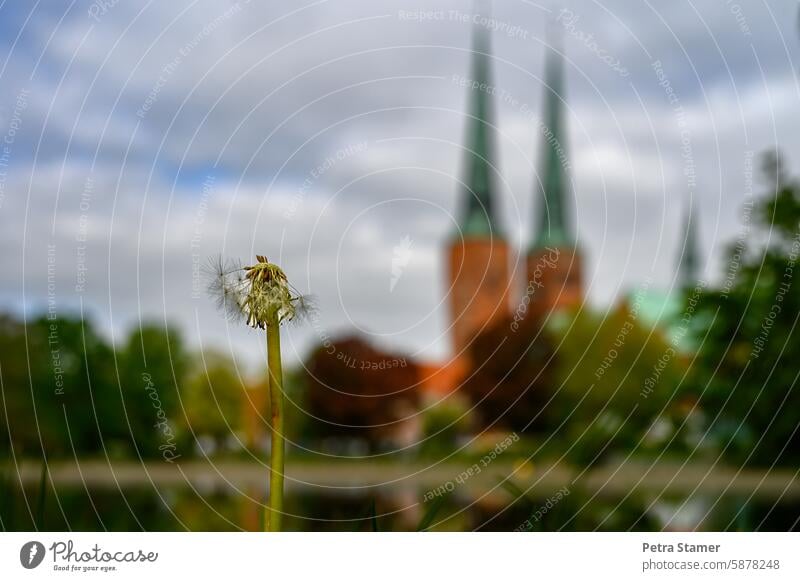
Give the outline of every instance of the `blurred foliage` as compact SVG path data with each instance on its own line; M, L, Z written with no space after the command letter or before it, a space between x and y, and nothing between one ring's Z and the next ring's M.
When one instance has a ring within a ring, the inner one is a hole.
M555 332L559 355L556 373L556 393L549 407L558 424L552 427L554 436L571 460L581 465L593 463L613 453L648 447L646 435L659 416L668 409L680 377L681 363L677 357L669 357L669 346L662 332L643 323L624 304L602 317L584 310L572 317L569 322Z
M420 454L439 457L447 456L455 451L458 438L469 433L472 427L472 415L469 403L456 395L452 395L439 401L432 403L422 411L422 439L419 449Z
M8 451L12 443L8 439L10 434L17 454L39 457L72 455L73 451L99 451L104 443L95 420L102 418L102 424L111 438L119 436L122 417L115 407L118 397L114 368L114 353L98 335L89 322L68 318L60 318L56 321L41 317L26 324L8 315L0 315L0 367L3 395L0 414L1 450Z
M636 449L643 451L658 447L653 427L670 414L683 398L676 390L686 366L684 359L671 350L664 331L641 322L626 302L602 317L585 309L577 313L565 313L556 323L545 325L529 316L515 333L508 324L500 324L475 339L471 353L473 367L464 386L477 410L483 429L501 427L511 431L540 434L550 453L565 454L570 461L583 465L599 461L614 453Z
M555 360L553 339L538 320L532 316L525 319L516 331L512 331L511 320L501 321L485 332L477 336L470 346L469 357L471 368L467 373L462 389L474 407L480 430L491 429L503 429L519 432L542 432L550 429L555 419L551 414L552 410L548 403L553 394Z
M185 430L193 433L196 437L205 436L213 442L214 449L223 449L232 445L232 439L241 437L239 430L243 404L243 393L247 386L230 357L222 353L211 351L206 351L193 357L192 361L181 392L181 401L184 414Z
M693 368L692 378L698 405L706 411L708 431L706 439L728 463L770 466L774 464L796 466L800 460L800 388L796 385L800 374L800 338L797 327L800 310L800 289L795 279L800 269L797 260L800 253L800 183L787 177L780 157L771 153L763 158L763 168L768 185L766 195L744 209L746 236L729 248L727 262L724 267L725 285L703 293L699 311L706 323L697 333L699 352Z
M309 358L307 403L310 416L309 433L317 437L338 437L362 439L369 445L373 447L384 439L392 439L407 418L415 416L419 403L419 373L415 364L381 351L359 338L347 338L317 348Z
M25 322L7 314L0 316L0 372L2 395L0 402L0 455L7 456L13 445L16 456L51 458L107 454L110 458L127 457L155 458L163 455L165 447L171 446L173 455L187 455L194 447L190 437L192 432L220 440L239 427L240 382L231 361L216 353L192 363L179 332L156 325L147 325L134 329L116 349L97 333L91 321L63 315L51 320L44 316Z
M159 454L159 447L176 439L178 426L176 420L180 417L179 392L186 379L189 360L181 336L176 331L153 325L144 325L130 333L119 354L119 375L124 407L115 416L125 421L127 433L132 436L137 455L151 456ZM163 416L158 411L163 410ZM163 423L165 416L167 424Z

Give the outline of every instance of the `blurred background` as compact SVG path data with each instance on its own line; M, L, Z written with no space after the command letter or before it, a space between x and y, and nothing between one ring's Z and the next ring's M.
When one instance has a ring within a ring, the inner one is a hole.
M798 261L800 246L800 156L797 3L673 2L668 8L630 2L418 2L327 0L296 4L240 1L173 3L80 0L0 6L0 412L0 525L6 530L259 530L268 487L269 421L264 334L221 314L207 291L210 265L220 256L250 264L259 253L282 267L297 291L314 298L310 315L282 329L288 440L286 528L309 531L402 530L796 530L800 522L800 367Z

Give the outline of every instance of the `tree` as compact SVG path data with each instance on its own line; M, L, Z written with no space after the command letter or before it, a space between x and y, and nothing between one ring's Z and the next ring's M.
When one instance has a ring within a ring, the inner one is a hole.
M661 321L656 329L643 323L635 298L633 304L623 303L603 317L587 311L577 314L556 333L559 357L556 372L557 393L552 404L554 414L563 425L556 437L572 460L582 464L596 462L614 452L646 448L645 435L681 396L676 392L683 363L680 355L666 339L667 321Z
M472 418L469 401L457 394L452 394L426 406L422 414L422 441L419 447L420 454L441 457L449 455L455 451L459 437L468 435L472 427Z
M219 352L207 351L194 357L190 366L190 370L182 387L181 396L187 427L197 437L203 436L212 438L217 448L223 448L230 437L236 434L241 428L242 403L246 386L239 375L231 358Z
M473 405L482 428L503 428L520 432L545 432L552 426L552 416L547 404L553 393L554 349L549 332L544 329L539 319L530 315L513 331L511 320L503 320L475 338L469 349L470 370L466 374L463 391Z
M698 331L697 338L701 345L693 372L696 395L709 420L707 438L729 462L770 466L774 463L796 466L800 458L800 385L800 335L798 325L800 314L800 283L796 279L800 266L797 261L800 250L800 184L786 176L780 156L769 154L764 157L763 169L769 185L766 195L754 204L752 210L753 235L732 245L729 250L725 285L703 294L700 308L707 323Z
M115 385L112 351L95 331L91 322L66 315L56 318L40 317L25 324L9 315L0 316L0 375L2 382L0 421L3 426L2 448L12 445L21 455L52 457L99 452L106 443L107 425L102 421L113 402Z
M109 420L115 424L113 429L126 433L132 441L137 453L144 457L161 457L170 462L183 454L179 449L179 390L187 375L188 358L181 335L174 329L153 324L145 324L130 333L120 353L119 361L120 381L122 388L122 404Z
M387 437L397 430L401 421L418 409L419 401L418 381L419 375L416 365L403 358L396 357L378 350L359 338L346 338L317 348L310 357L308 364L308 408L312 418L310 428L316 436L364 438L374 446L378 445L381 438Z

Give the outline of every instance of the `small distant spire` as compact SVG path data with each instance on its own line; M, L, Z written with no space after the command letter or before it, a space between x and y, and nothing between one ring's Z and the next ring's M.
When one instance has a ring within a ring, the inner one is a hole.
M694 286L699 282L702 269L698 233L697 235L698 221L691 202L687 207L684 226L684 232L677 270L678 284L680 288L689 288Z
M495 121L489 92L485 88L493 86L490 61L491 47L489 31L485 26L476 25L473 34L473 47L471 80L485 89L478 88L470 89L469 100L469 117L467 123L466 150L464 166L464 187L465 208L461 219L460 228L464 236L489 236L496 237L500 235L496 213L495 186L496 159L494 141ZM487 2L479 1L475 5L475 12L488 14Z

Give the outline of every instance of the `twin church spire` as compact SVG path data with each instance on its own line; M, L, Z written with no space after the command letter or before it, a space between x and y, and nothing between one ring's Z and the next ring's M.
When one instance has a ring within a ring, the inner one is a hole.
M476 26L473 38L473 52L465 146L459 232L451 241L448 250L449 289L448 293L455 357L462 357L476 336L511 317L510 299L518 303L519 293L513 290L518 281L511 273L510 266L515 257L501 230L499 215L499 193L496 186L498 170L495 138L497 129L491 95L495 93L490 62L491 56L489 27ZM534 239L535 243L525 258L528 281L525 288L537 287L536 296L526 289L526 308L541 313L557 308L579 306L583 300L580 257L571 243L570 231L566 223L567 183L562 121L560 88L562 84L561 62L549 54L547 67L548 83L553 96L546 99L545 117L549 125L542 124L546 147L543 151L541 184L544 196L538 196L544 205L541 213L545 216Z
M470 80L476 88L469 93L469 114L467 122L462 198L463 209L459 225L462 237L502 236L499 216L498 194L496 184L497 165L495 135L497 129L491 95L494 80L490 64L491 50L490 33L487 27L476 27L473 38L473 54ZM548 48L545 66L544 111L542 130L543 145L539 165L539 177L537 181L538 225L532 239L532 250L536 248L575 245L574 236L568 222L569 184L567 153L563 124L563 64L560 56L553 48Z
M522 260L527 278L522 296L512 288L518 282L509 269L515 255L503 235L499 213L498 170L495 138L497 129L491 95L496 93L490 62L491 56L490 33L488 27L476 26L473 38L473 49L463 171L463 183L460 202L459 231L450 242L448 264L451 328L456 358L465 353L474 336L511 317L518 317L520 309L547 318L550 313L581 308L584 302L583 259L570 219L573 194L564 115L564 65L560 50L554 47L556 39L550 37L546 51L542 116L536 130L541 142L535 186L535 216L531 242ZM699 266L695 221L689 217L685 245L679 266L681 282L694 284ZM516 308L509 307L512 297Z
M545 63L542 121L539 125L541 142L537 175L534 186L535 201L534 230L531 234L529 252L533 253L548 248L575 248L577 244L576 235L570 221L570 203L573 197L564 113L565 93L563 58L559 49L557 34L549 34ZM459 227L463 237L502 237L496 175L499 171L497 162L495 136L497 130L491 94L494 81L490 63L491 53L490 33L487 27L476 26L473 36L473 51L470 80L476 88L469 93L469 114L467 122L462 195L462 211ZM684 242L677 265L678 275L681 286L692 285L697 282L701 265L696 217L690 209L685 216Z

